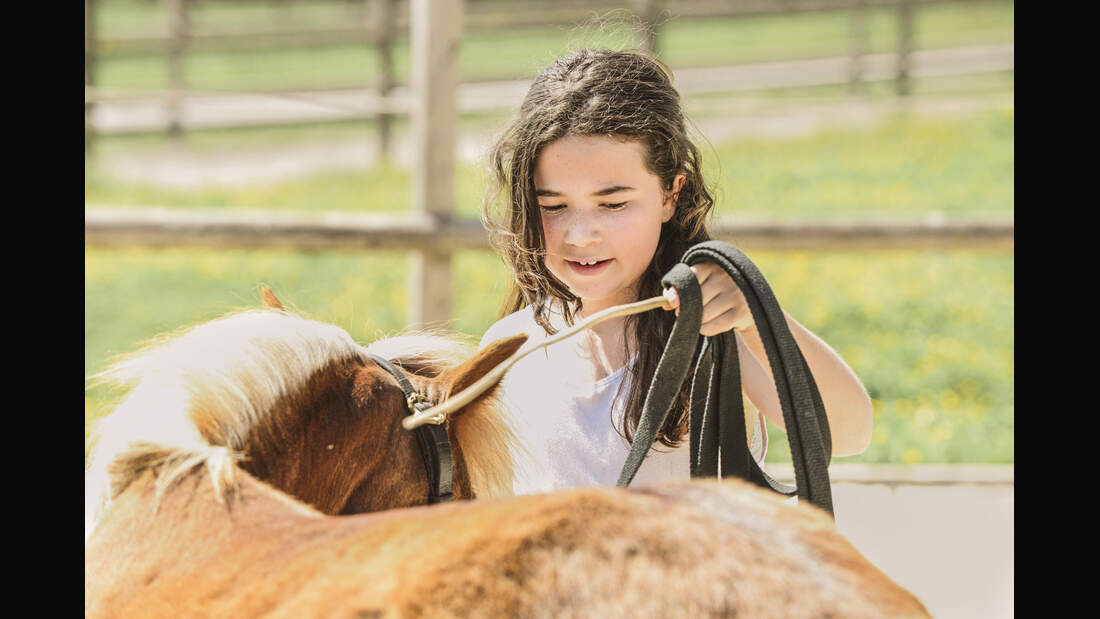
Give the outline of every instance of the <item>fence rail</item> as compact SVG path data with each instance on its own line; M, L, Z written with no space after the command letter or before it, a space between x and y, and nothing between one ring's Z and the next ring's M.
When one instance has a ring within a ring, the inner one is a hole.
M94 28L96 1L85 0L86 144L100 131L111 132L94 117L97 104L111 100L126 100L127 107L149 106L140 99L152 95L158 99L157 121L141 130L166 130L169 135L180 135L186 122L181 106L190 93L182 56L193 51L242 51L246 49L301 47L358 42L377 49L380 73L375 84L362 83L374 91L370 94L357 93L362 107L374 108L367 114L379 118L380 153L387 154L392 108L403 104L391 96L395 87L402 86L394 72L393 49L400 39L411 39L410 7L415 0L361 0L348 3L348 13L339 23L290 26L272 21L255 27L225 26L201 23L191 17L190 0L165 0L165 25L160 33L134 35L105 33ZM556 2L531 1L521 4L496 0L489 2L464 2L461 11L464 32L489 31L539 25L581 24L616 8L638 22L639 46L657 50L661 25L671 19L745 16L843 10L850 12L849 48L838 77L831 75L826 83L847 82L852 93L863 92L867 81L893 79L898 95L908 95L913 69L921 64L915 57L914 11L920 5L1003 1L1007 0L711 0L684 2L637 0L626 2L564 0ZM167 66L168 82L164 89L110 93L96 87L96 64L105 58L133 54L162 56ZM888 60L868 57L867 11L873 7L893 7L897 9L898 29L897 46ZM805 79L784 82L782 76L776 84L774 79L749 83L749 89L801 85ZM1012 64L1001 62L994 70L1012 69ZM889 63L888 76L874 66ZM981 72L992 69L983 66L961 70ZM304 122L314 120L316 115L305 115Z
M342 120L375 117L380 114L406 114L411 110L414 91L404 86L390 86L384 96L372 89L255 93L176 92L176 114L165 114L165 101L168 91L147 91L144 97L113 98L89 89L86 101L99 100L88 121L97 134L122 134L165 130L173 121L186 130ZM687 68L676 70L676 88L683 95L748 91L780 87L843 84L849 81L850 59L835 57L717 67ZM918 51L912 54L909 75L913 77L953 75L1010 70L1014 68L1014 44ZM497 81L458 84L457 105L462 113L518 108L530 83L526 81ZM862 80L869 81L896 79L896 58L895 54L868 54L862 58Z
M85 211L85 244L90 247L136 247L274 248L304 251L379 251L450 252L490 249L489 239L480 221L469 219L445 219L423 214L369 214L331 213L315 216L238 212L196 212L167 209L141 210L105 208L90 208ZM880 221L763 222L718 220L708 227L713 236L748 250L960 249L1012 250L1014 246L1014 222L1010 219L964 222L928 218L914 221Z
M572 1L527 2L517 7L517 2L467 2L464 17L464 31L481 32L515 28L577 25L601 15L635 16L641 23L656 22L649 27L659 30L660 24L669 19L697 19L770 15L832 10L864 10L869 8L973 2L978 0L762 0L691 1L687 2L634 0L630 2L599 0L590 2ZM332 23L290 24L273 20L249 26L193 23L184 36L189 49L195 51L248 51L289 46L303 47L354 44L376 45L381 41L407 37L410 27L408 2L389 0L361 0L348 3L347 15ZM97 58L165 54L172 47L174 37L169 26L162 26L155 31L102 33L95 43ZM388 4L387 31L372 26L379 4ZM183 5L173 10L188 10Z

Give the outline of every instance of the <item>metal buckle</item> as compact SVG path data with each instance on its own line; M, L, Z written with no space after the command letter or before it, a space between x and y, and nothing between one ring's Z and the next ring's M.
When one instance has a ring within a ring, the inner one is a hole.
M421 394L415 392L408 395L406 399L408 409L414 414L418 413L427 408L430 408L430 401ZM424 420L427 424L440 425L444 423L446 418L442 412ZM425 404L429 406L422 408L418 407L417 404Z

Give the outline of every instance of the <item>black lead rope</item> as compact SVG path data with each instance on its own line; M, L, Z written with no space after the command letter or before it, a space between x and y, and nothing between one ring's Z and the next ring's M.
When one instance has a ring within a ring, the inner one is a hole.
M833 515L828 466L831 459L831 434L818 388L769 285L754 264L740 251L728 243L709 241L693 246L661 281L665 287L675 287L680 298L679 313L647 394L635 436L617 485L624 488L632 481L665 420L695 358L691 392L689 442L692 477L737 476L787 496L795 495ZM748 451L736 338L732 331L711 337L700 336L702 301L698 281L689 266L704 261L714 262L730 276L744 294L762 340L775 381L791 451L796 487L779 483L762 470Z

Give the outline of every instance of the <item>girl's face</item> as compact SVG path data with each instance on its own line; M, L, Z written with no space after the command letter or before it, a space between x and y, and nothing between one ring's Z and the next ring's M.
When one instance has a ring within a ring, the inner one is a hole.
M660 235L661 225L672 217L675 207L675 195L684 182L684 175L678 175L668 196L662 189L658 177L647 169L644 163L645 147L637 141L621 141L605 136L566 136L547 145L536 162L534 180L545 237L547 268L583 301L585 315L614 305L637 300L637 284L653 258Z

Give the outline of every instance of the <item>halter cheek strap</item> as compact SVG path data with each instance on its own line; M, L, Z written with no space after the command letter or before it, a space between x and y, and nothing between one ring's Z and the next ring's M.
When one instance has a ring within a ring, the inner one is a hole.
M429 504L450 501L454 499L452 484L453 476L453 457L448 432L443 424L444 420L441 415L438 420L418 426L414 431L419 445L429 483ZM411 416L431 408L431 404L424 396L415 390L403 371L387 360L374 354L367 354L371 359L395 378L406 397L406 405Z

